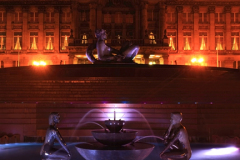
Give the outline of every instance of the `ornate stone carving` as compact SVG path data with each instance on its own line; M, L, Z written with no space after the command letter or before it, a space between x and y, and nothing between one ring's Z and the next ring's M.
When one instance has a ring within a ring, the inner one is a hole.
M7 12L9 12L13 13L14 11L14 10L13 6L7 6L5 7Z
M56 6L54 8L54 13L60 13L61 10L60 7Z
M22 9L23 12L29 12L29 7L27 6L23 6Z
M97 4L95 3L90 3L89 5L90 9L96 9L97 8Z
M45 6L39 6L38 9L39 14L40 13L44 13L45 11Z
M176 9L178 13L183 13L183 6L177 6Z
M142 9L147 9L148 7L148 3L146 1L142 1L144 2L140 2L142 3L140 4Z
M193 13L199 13L199 6L195 6L197 5L193 6Z
M208 11L209 9L209 13L215 13L215 6L209 6Z
M226 14L227 13L231 13L231 6L225 6L224 10Z

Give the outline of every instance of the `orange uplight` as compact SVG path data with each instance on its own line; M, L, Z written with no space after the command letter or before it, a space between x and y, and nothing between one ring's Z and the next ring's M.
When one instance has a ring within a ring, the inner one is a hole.
M202 65L204 61L204 59L202 58L192 58L191 61L193 65Z
M46 62L42 61L33 61L33 65L36 66L45 66L46 64Z
M196 58L192 58L191 61L193 63L194 63L198 60Z
M205 60L203 58L199 58L198 61L200 63L201 63Z

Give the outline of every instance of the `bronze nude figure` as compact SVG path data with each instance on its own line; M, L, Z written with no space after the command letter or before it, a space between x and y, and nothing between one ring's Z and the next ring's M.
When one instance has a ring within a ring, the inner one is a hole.
M57 122L58 124L60 120L60 116L59 113L55 112L52 112L49 117L49 126L46 132L45 140L44 143L41 148L40 153L41 156L49 158L61 158L65 159L65 160L70 158L70 152L66 145L66 144L63 139L57 127L56 126ZM60 149L54 148L54 141L57 140L62 147L65 151L64 151Z
M182 113L178 112L172 112L171 115L170 125L164 136L164 141L166 145L165 149L160 153L160 158L162 158L164 160L189 160L191 157L192 152L191 150L190 143L188 138L188 134L186 128L181 124L182 118Z
M88 46L86 53L88 60L92 62L93 63L109 63L113 62L129 63L133 63L133 60L134 58L137 54L140 48L136 45L132 45L132 43L128 41L125 42L122 46L120 50L115 49L105 44L105 40L107 39L107 34L105 30L101 29L97 29L95 32L95 37L96 35L97 40L96 44L92 44ZM93 56L92 51L96 48L97 50L98 60Z

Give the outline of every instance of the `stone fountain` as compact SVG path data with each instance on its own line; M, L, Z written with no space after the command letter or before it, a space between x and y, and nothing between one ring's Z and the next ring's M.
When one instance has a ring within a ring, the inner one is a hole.
M96 131L92 131L92 134L94 138L95 138L97 142L87 143L82 143L75 146L78 152L87 160L107 160L111 159L118 160L142 160L146 158L152 151L154 149L154 145L146 143L137 142L135 143L131 143L135 139L137 135L137 131L125 130L123 128L125 122L120 119L116 121L116 114L114 110L114 120L106 120L105 123L107 129L100 130Z

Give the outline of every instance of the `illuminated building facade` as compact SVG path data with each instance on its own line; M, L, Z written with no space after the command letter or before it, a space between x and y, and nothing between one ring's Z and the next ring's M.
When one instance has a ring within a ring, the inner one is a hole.
M120 48L121 44L127 39L140 46L140 50L138 55L135 59L135 63L146 64L201 65L208 66L234 68L239 68L240 62L239 40L240 32L240 2L237 0L218 0L214 1L198 0L83 0L63 0L53 1L37 0L33 1L27 0L23 1L15 0L1 0L0 11L0 62L2 68L7 67L26 66L43 62L48 65L71 64L90 64L85 55L88 44L95 41L94 31L98 28L106 29L108 36L106 43L116 48Z

